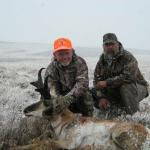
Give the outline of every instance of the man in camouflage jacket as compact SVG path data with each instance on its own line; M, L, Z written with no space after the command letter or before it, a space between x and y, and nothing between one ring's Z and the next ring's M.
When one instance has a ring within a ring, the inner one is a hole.
M84 59L76 55L72 47L71 42L69 39L63 38L59 38L61 39L57 39L54 43L54 51L53 49L54 58L47 68L46 70L45 77L49 76L48 79L48 86L50 90L50 94L54 97L57 97L59 105L58 109L61 107L65 106L69 108L72 111L76 113L82 113L82 115L87 116L92 116L93 108L93 102L92 95L88 92L89 88L88 70L87 65Z
M148 92L147 87L148 85L140 71L138 67L138 63L134 56L129 52L124 49L122 45L117 39L116 35L112 33L108 33L103 36L103 45L104 51L99 60L96 66L94 74L94 94L96 102L96 106L102 110L111 110L113 106L124 109L126 113L132 114L139 110L139 102L143 99L148 96Z

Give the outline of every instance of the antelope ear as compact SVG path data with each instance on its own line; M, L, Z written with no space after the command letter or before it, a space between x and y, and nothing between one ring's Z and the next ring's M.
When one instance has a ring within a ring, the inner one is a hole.
M40 92L44 90L43 88L39 88L35 89L35 91Z
M41 97L43 97L45 99L50 99L51 97L51 96L48 90L47 90L43 88L38 88L40 89L35 89L35 91L40 93Z
M33 82L31 82L29 83L37 88L40 88L39 82L37 81Z

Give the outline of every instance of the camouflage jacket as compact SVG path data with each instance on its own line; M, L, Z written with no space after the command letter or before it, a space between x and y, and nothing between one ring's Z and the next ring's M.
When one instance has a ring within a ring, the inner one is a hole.
M143 85L147 85L147 83L145 80L138 67L138 63L134 56L129 52L123 49L121 42L120 44L120 50L118 54L114 57L111 65L108 65L108 64L104 56L104 54L101 55L99 60L96 66L94 74L94 87L95 87L98 81L102 81L103 80L107 81L107 83L108 87L113 88L119 87L120 86L125 83L138 83Z
M88 68L84 59L78 56L74 53L72 61L70 65L65 67L61 65L58 61L54 59L49 65L46 70L45 75L45 79L48 75L49 76L48 81L48 86L50 90L51 95L71 95L75 97L79 97L83 95L88 89L89 84L88 73Z

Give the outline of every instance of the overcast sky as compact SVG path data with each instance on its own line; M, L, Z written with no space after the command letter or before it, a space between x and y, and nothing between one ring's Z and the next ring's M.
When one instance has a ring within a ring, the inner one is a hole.
M143 49L150 49L150 0L0 0L0 41L25 42L33 42L48 43L52 44L54 39L60 37L67 37L71 39L74 46L95 47L100 47L102 43L102 35L108 32L113 32L117 35L119 40L123 43L125 47Z

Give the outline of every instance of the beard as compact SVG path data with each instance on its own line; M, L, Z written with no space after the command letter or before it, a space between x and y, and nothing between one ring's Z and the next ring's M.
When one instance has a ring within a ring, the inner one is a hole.
M68 66L70 63L71 62L67 62L63 63L65 62L60 62L60 64L64 67Z
M110 65L112 63L113 59L114 55L115 56L114 52L110 53L108 53L104 52L104 58Z
M106 61L109 67L110 65L111 67L111 65L113 61L113 55L108 54L104 54L104 58Z
M104 58L107 62L108 66L112 66L111 65L113 61L114 56L119 52L119 49L113 49L115 50L107 51L104 50Z
M115 49L107 50L104 49L104 54L108 59L112 59L119 51L119 49Z

